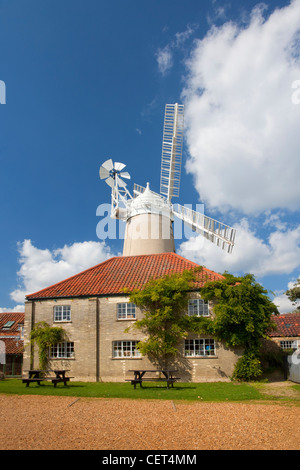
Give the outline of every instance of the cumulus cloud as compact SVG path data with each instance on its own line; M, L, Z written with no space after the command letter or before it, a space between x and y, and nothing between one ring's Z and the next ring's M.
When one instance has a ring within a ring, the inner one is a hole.
M259 237L250 227L246 217L241 222L235 225L237 232L237 237L235 247L230 255L226 252L221 250L201 236L192 237L187 241L182 243L179 248L179 254L211 269L221 273L226 270L236 274L248 272L253 274L258 277L262 277L267 275L290 274L300 266L300 226L293 229L285 230L276 230L271 233L266 241Z
M224 211L231 209L239 210L248 215L276 209L300 210L300 188L298 177L300 172L299 137L300 105L293 102L293 83L300 78L300 0L294 0L286 7L276 10L265 19L265 8L254 8L247 25L228 22L219 27L213 26L204 38L196 42L187 64L187 72L182 97L185 104L186 137L189 155L186 167L188 172L194 175L195 186L203 202L212 210L216 209Z
M87 241L65 246L52 251L48 249L40 249L34 246L31 240L25 240L18 245L20 257L19 261L21 265L18 275L20 280L20 287L9 294L13 301L20 303L24 302L26 294L33 293L43 288L60 281L99 263L111 257L112 255L109 248L103 242Z

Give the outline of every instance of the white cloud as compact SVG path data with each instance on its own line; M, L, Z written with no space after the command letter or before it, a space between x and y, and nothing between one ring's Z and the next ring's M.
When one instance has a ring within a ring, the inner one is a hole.
M25 305L23 304L19 304L21 305L16 305L15 307L11 308L0 308L0 313L17 312L24 312L25 310Z
M156 54L156 58L158 66L159 71L164 77L167 73L172 67L174 63L174 51L182 47L189 37L193 34L195 30L198 26L195 24L193 25L188 25L186 30L182 32L177 32L172 40L164 48L159 48Z
M279 313L290 313L295 310L295 307L285 294L283 292L283 294L276 296L272 301L277 307Z
M275 291L275 296L273 300L273 302L277 307L280 313L289 313L295 310L295 306L289 299L285 293L287 290L293 288L296 281L296 279L293 281L289 282L287 287L284 292L278 292L277 294ZM297 277L300 278L300 275Z
M190 156L187 163L187 171L194 175L196 188L207 207L224 211L233 208L248 214L254 214L278 208L294 210L300 209L300 187L298 179L300 172L300 147L299 132L300 106L292 102L293 82L300 78L300 0L295 0L287 7L275 10L267 19L263 18L264 8L253 9L249 24L241 26L230 21L219 27L214 26L202 40L198 40L187 64L186 84L182 96L185 103L185 118L187 143Z
M21 266L18 273L21 283L20 287L11 292L10 297L16 302L20 303L24 302L26 294L33 293L91 267L111 257L112 255L109 248L105 244L105 242L86 241L81 243L75 243L70 246L66 245L62 248L59 248L52 251L48 249L40 249L35 247L30 240L25 240L19 244L20 261Z
M180 245L179 254L211 269L217 272L223 272L226 270L232 273L251 273L259 277L274 274L290 274L300 266L300 226L294 229L284 231L276 230L271 233L267 241L261 240L254 231L250 229L247 219L243 219L240 223L235 225L237 232L237 236L235 246L231 255L222 250L200 236L193 237Z
M158 49L158 51L156 55L159 71L162 75L165 75L170 68L172 67L173 63L173 55L169 46L167 45L162 49Z
M175 35L175 40L173 43L173 47L181 47L186 41L194 32L195 30L198 26L195 24L193 25L188 25L186 30L182 32L177 32Z

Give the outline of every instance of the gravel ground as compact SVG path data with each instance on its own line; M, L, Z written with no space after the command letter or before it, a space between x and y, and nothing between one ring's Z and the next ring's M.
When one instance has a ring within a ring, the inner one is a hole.
M285 404L193 403L153 400L138 400L116 399L30 396L0 395L0 450L175 450L300 450L300 407Z

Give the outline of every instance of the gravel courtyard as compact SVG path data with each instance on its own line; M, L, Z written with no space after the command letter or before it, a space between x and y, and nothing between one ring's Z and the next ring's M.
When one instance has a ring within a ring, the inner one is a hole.
M286 404L260 404L180 402L153 400L142 400L59 397L0 395L0 450L175 450L300 450L300 407Z

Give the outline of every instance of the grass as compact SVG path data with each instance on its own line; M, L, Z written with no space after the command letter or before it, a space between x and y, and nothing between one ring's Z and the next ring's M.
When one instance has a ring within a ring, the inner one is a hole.
M26 387L21 380L15 379L7 379L0 382L0 393L5 394L59 396L86 397L119 398L136 399L189 400L210 402L262 400L266 398L255 387L250 384L242 383L223 382L209 383L176 383L173 388L167 389L165 384L157 383L145 384L141 389L139 385L135 390L130 383L112 383L70 382L66 387L62 384L58 384L56 388L50 383L45 382L40 385L33 383Z

